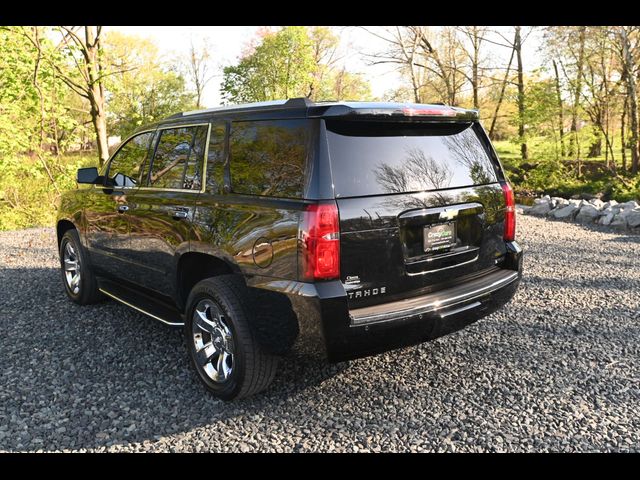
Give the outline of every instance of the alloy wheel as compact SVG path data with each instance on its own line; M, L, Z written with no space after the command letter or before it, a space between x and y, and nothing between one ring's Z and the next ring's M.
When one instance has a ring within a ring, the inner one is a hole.
M198 365L210 379L217 383L224 383L229 379L232 373L234 364L234 347L233 334L221 309L212 300L204 299L197 304L192 317L192 331L195 350L195 358Z
M68 288L74 295L78 294L80 290L81 270L80 259L72 243L67 241L64 247L63 260L65 277Z

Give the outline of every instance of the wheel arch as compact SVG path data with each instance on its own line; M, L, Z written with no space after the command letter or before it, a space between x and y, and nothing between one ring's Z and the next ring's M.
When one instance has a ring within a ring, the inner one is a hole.
M56 228L57 240L57 244L59 247L63 236L67 231L74 229L79 231L76 225L68 219L64 218L57 221Z
M237 266L218 256L208 253L197 251L190 251L182 254L177 261L175 278L176 294L176 303L180 310L184 310L186 306L186 302L193 287L202 280L211 277L228 274L236 274L241 272Z

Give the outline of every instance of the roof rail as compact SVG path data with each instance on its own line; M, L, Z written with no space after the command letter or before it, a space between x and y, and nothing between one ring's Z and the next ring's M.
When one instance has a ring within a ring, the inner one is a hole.
M189 111L178 114L168 118L194 115L198 114L221 111L231 111L251 108L270 107L277 107L279 106L293 108L306 108L314 105L315 104L305 97L299 97L286 100L279 100L259 102L222 106L208 109Z

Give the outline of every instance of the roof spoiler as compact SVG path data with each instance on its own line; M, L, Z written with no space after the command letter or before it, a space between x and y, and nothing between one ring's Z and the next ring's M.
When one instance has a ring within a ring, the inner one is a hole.
M287 100L284 104L285 107L296 108L305 108L310 107L315 105L315 103L311 101L308 97L299 97L293 98Z

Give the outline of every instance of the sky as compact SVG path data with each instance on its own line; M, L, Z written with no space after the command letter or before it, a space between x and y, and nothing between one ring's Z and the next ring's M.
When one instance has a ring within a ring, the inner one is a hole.
M152 39L158 46L161 53L170 57L187 53L192 39L196 45L206 38L213 47L214 69L217 75L206 85L203 95L203 105L209 108L219 106L221 101L219 92L222 67L237 63L243 48L255 35L260 26L106 26L105 31L116 30L128 35L134 35ZM340 37L344 55L343 61L351 72L362 73L369 82L374 96L380 97L386 92L397 87L400 83L400 77L396 69L391 65L370 65L363 54L384 50L384 42L363 29L355 27L334 27ZM525 70L530 71L539 66L540 60L536 50L539 36L534 33L524 44L523 55ZM487 44L489 53L503 58L510 53L507 49ZM510 27L493 27L504 32L510 32Z

